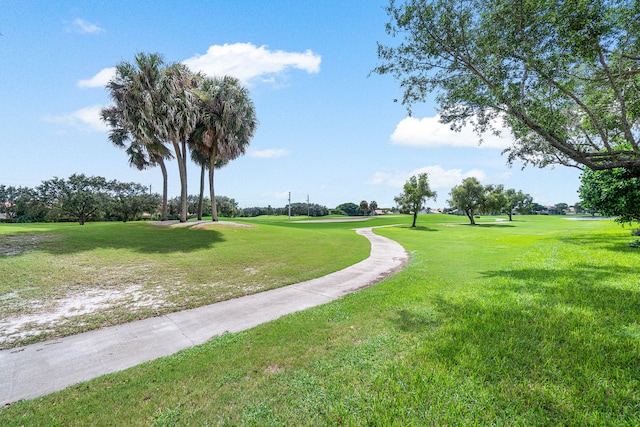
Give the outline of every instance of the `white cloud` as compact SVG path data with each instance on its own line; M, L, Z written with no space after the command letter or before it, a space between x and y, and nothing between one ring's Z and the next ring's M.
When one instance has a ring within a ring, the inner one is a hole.
M183 61L192 70L196 72L200 71L210 76L231 75L246 83L259 77L262 82L272 83L276 82L275 76L283 73L291 68L298 69L311 73L318 73L320 69L321 57L310 50L302 53L279 51L270 51L264 46L257 47L250 43L234 43L236 44L211 45L205 55L196 55ZM102 70L89 79L80 80L77 85L83 88L104 87L115 75L116 67L110 67Z
M107 132L109 128L101 119L100 114L101 109L105 106L102 105L95 105L83 108L70 113L57 116L48 116L43 119L46 121L71 126L87 132Z
M277 158L285 156L291 153L285 149L264 149L262 150L250 150L247 155L254 158Z
M72 24L70 29L75 32L86 34L98 34L104 32L105 30L97 25L89 22L79 18L74 20Z
M393 144L418 147L429 147L448 146L465 147L498 148L503 149L509 147L513 141L509 129L501 129L501 136L496 136L490 133L483 134L483 142L478 146L480 137L474 132L471 126L466 126L459 132L452 131L448 124L439 123L440 115L433 117L426 117L419 119L412 117L408 117L400 121L390 138Z
M318 73L320 69L321 57L308 50L303 53L279 51L272 51L263 46L257 47L250 43L233 43L235 44L214 45L210 46L204 55L197 55L182 61L194 71L200 71L210 76L232 75L245 83L257 78L272 82L275 75L280 74L291 68L298 69L311 73Z
M474 169L464 172L460 169L445 169L439 165L432 165L416 169L412 171L380 172L376 172L373 177L368 183L376 185L383 185L393 187L401 188L411 176L423 173L427 173L430 187L437 190L448 190L452 187L461 184L462 180L469 177L475 177L482 182L486 177L486 173L482 170L478 169Z
M116 71L116 67L111 67L107 68L104 68L93 77L89 79L78 81L78 87L85 88L104 87L115 75Z

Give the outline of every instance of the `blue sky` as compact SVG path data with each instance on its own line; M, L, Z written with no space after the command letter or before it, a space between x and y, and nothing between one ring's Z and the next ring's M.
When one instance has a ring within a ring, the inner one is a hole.
M408 119L405 107L392 101L403 94L393 77L368 74L378 63L376 42L395 43L383 31L388 20L384 10L387 0L306 0L134 1L1 1L0 6L0 108L0 184L35 187L47 179L81 173L152 186L159 193L162 181L159 168L141 172L129 167L124 151L110 145L106 128L97 117L100 108L110 103L104 86L118 61L132 61L136 52L161 53L168 62L182 62L207 74L234 74L249 88L260 122L247 154L216 172L216 192L236 199L240 206L286 206L289 191L293 202L312 202L332 207L345 202L376 201L380 207L391 207L404 182L413 174L427 171L432 188L438 192L437 200L427 202L430 207L446 207L450 189L469 176L476 176L483 184L501 184L530 194L543 205L578 202L579 170L563 167L545 169L508 167L501 152L508 139L490 139L478 147L478 137L469 130L457 134L437 122L437 105L428 102L414 107L413 117ZM169 196L180 195L177 163L169 163ZM199 171L193 164L189 169L189 193L197 195Z

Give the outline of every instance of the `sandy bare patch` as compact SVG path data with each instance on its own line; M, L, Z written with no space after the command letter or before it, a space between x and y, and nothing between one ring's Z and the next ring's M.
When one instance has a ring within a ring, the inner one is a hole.
M28 251L37 249L44 243L48 243L53 242L59 239L59 236L43 233L36 233L34 234L0 235L0 256L12 256L19 255Z
M144 307L156 308L166 304L164 300L142 289L141 285L132 285L122 289L93 289L85 292L70 294L64 297L47 301L31 300L21 305L29 312L22 314L9 316L0 320L0 345L55 330L66 323L76 320L82 316L124 305L132 309ZM16 298L15 292L0 296L0 300L6 304L11 305Z
M214 222L209 221L205 222L202 222L194 225L189 228L196 229L211 229L232 228L255 228L254 225L235 222L229 221L224 221Z

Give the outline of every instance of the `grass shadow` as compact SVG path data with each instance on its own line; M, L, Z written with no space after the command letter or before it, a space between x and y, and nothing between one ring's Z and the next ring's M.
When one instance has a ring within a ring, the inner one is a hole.
M628 277L637 274L637 268L618 266L603 266L584 264L575 264L571 268L557 269L527 268L480 272L483 277L490 279L497 278L506 279L493 284L492 290L507 293L513 293L517 292L540 297L547 304L574 306L600 311L615 310L621 312L640 313L640 290L636 292L606 285L618 277Z
M441 231L436 229L424 226L418 226L414 227L406 226L402 226L398 227L401 228L406 229L410 231L421 232L436 232Z
M217 244L225 241L224 234L214 229L197 229L189 227L160 227L143 223L130 223L125 225L117 223L89 223L84 226L62 227L43 232L23 232L0 235L0 257L9 256L15 257L34 251L43 251L51 254L58 255L79 253L96 249L125 249L140 253L156 254L187 253L203 249L212 248Z
M569 236L560 237L561 242L581 246L586 245L606 250L624 253L635 253L640 254L640 250L629 246L630 242L637 238L636 236L605 233L592 233L577 234L573 234Z
M431 354L449 369L458 372L467 372L487 390L492 390L494 398L508 402L524 402L554 420L556 425L568 425L586 413L623 414L629 406L637 408L636 395L627 391L625 387L635 387L640 373L638 350L640 343L640 290L636 290L628 280L636 274L636 268L619 266L595 266L584 263L563 269L527 268L482 272L486 279L481 290L466 296L440 296L431 300L434 310L447 320L436 333ZM404 324L412 325L410 317Z
M421 309L403 309L397 311L397 317L391 319L401 331L419 333L424 332L426 329L435 327L440 323L435 312L424 307L419 308Z

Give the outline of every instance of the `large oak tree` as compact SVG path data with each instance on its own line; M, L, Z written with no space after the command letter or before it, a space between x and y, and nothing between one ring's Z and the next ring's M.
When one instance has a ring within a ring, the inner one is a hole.
M506 0L391 0L387 10L390 20L386 28L388 34L401 41L393 46L378 45L378 53L382 63L373 72L394 75L404 89L403 103L408 106L424 101L435 93L442 120L457 129L470 122L479 133L497 129L496 121L504 121L515 137L515 144L506 150L509 163L518 160L541 167L550 164L560 164L595 170L640 167L639 125L640 118L640 2L633 0L606 1Z

